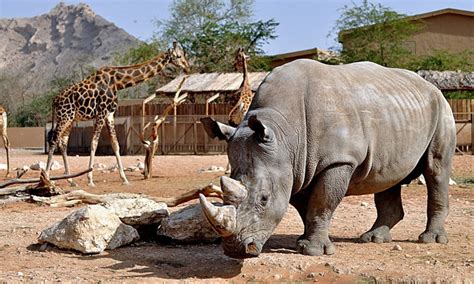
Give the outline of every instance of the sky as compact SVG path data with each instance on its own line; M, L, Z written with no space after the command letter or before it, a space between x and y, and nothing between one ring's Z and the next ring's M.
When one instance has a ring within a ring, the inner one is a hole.
M340 8L353 2L360 4L361 0L255 0L253 20L268 20L272 18L281 24L276 29L277 38L263 47L265 53L271 55L313 48L327 49L336 45L333 37L327 37L340 13ZM166 20L169 16L169 8L173 1L169 0L72 0L64 0L65 4L77 4L81 2L86 3L99 15L136 37L145 41L150 39L156 29L155 20ZM411 15L423 13L446 8L453 8L474 11L474 0L439 0L435 1L421 0L407 0L393 1L379 0L374 2L378 2L385 6L389 7L400 13ZM60 1L48 0L0 0L0 18L30 17L44 14L50 11Z

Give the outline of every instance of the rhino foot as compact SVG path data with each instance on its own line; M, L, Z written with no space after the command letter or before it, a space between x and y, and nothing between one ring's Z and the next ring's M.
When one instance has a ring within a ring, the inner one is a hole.
M305 239L299 239L297 242L297 251L302 254L305 255L315 256L324 255L322 254L330 255L335 253L335 247L329 239L325 240L312 241Z
M434 243L434 242L443 244L447 244L448 242L448 238L446 233L444 229L441 229L437 230L428 230L422 233L419 237L419 242L424 243Z
M361 242L366 243L372 242L377 243L387 243L392 241L390 230L388 226L381 226L379 227L371 230L361 235L360 240Z

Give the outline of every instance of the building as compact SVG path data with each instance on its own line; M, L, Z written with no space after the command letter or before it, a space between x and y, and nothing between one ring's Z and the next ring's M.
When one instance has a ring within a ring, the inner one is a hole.
M417 55L428 55L437 50L444 50L453 53L458 53L466 51L474 51L474 12L449 8L431 12L410 16L410 20L421 24L421 29L409 38L406 42L405 46L412 52ZM350 43L350 36L351 30L343 31L339 34L339 40L343 46ZM369 27L362 27L358 29L371 28Z

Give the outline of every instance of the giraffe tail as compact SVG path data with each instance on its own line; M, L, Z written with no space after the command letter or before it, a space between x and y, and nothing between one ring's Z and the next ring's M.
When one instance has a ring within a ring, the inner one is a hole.
M52 113L51 128L48 132L48 141L52 141L53 131L55 127L54 125L55 121L55 112L56 104L54 100L53 99L52 108Z

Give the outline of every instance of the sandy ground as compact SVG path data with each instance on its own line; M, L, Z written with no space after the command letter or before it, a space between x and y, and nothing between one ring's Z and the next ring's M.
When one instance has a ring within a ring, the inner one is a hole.
M262 254L257 258L241 261L225 257L219 244L207 245L174 245L151 242L141 242L97 255L84 255L71 251L66 251L50 246L44 251L40 251L36 238L42 230L63 218L77 208L51 208L24 202L5 203L0 200L0 280L11 282L40 282L44 281L89 282L201 282L288 281L353 282L378 280L389 281L440 281L474 283L474 185L450 186L450 213L446 226L450 239L447 245L417 243L418 235L424 230L426 219L426 188L422 186L409 186L403 190L405 217L392 231L393 242L385 244L365 244L357 243L358 236L370 228L376 216L372 195L345 198L338 208L332 223L330 234L337 248L336 254L329 256L311 257L297 254L295 248L296 239L303 231L302 223L294 209L290 207L283 220L267 243ZM156 156L153 179L143 182L140 172L126 172L132 185L122 186L118 174L94 172L97 188L88 189L85 177L78 178L79 187L95 193L122 192L143 193L156 196L173 196L190 189L197 188L218 180L223 173L203 173L199 171L213 165L225 167L227 160L226 156ZM455 156L453 178L460 180L474 179L474 156ZM12 167L28 165L35 161L46 161L46 155L33 152L13 150ZM73 172L85 169L89 157L69 157ZM109 165L115 164L114 157L98 157L96 161ZM122 157L125 166L136 164L137 156ZM5 162L4 152L0 151L0 161ZM35 177L39 172L30 172L27 177ZM62 170L56 170L52 175L62 174ZM59 185L70 190L62 180ZM402 250L392 250L398 244ZM63 161L56 155L55 160ZM0 171L2 177L6 171Z

